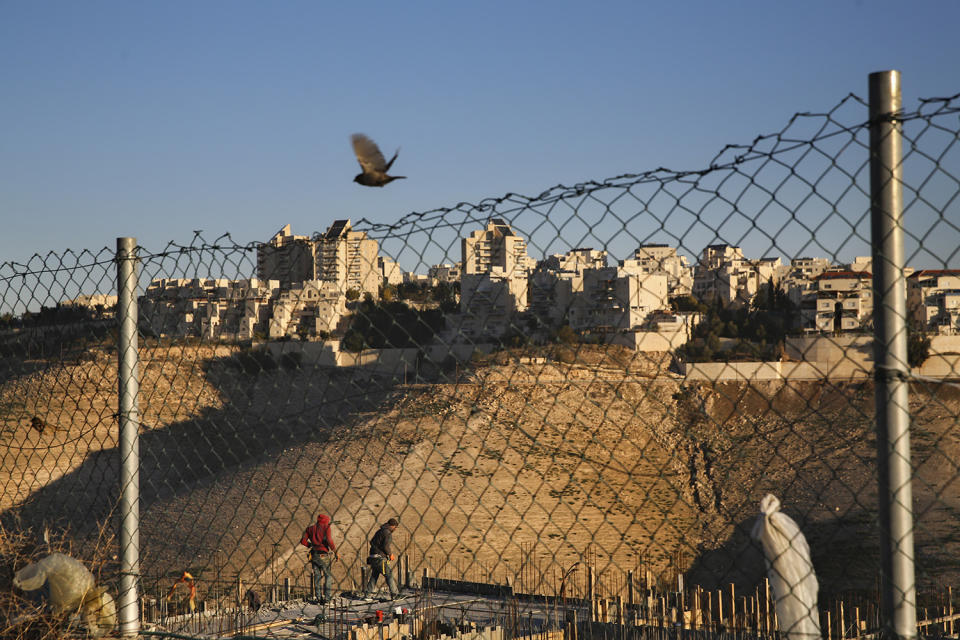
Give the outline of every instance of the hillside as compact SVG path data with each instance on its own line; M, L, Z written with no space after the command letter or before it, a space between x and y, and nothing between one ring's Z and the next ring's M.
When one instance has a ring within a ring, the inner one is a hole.
M520 364L503 357L478 363L444 382L400 386L356 371L286 368L234 348L143 348L142 387L142 542L145 585L190 567L209 580L241 574L247 580L302 573L306 554L296 541L319 509L332 514L344 541L339 571L355 577L366 554L365 541L378 522L397 514L402 522L397 537L415 569L468 575L555 582L557 574L587 556L614 581L616 572L642 566L666 580L680 567L691 581L710 586L732 581L753 588L763 564L746 537L762 495L774 491L808 535L824 593L875 589L877 548L872 384L687 384L670 376L651 377L662 365L617 351L583 347L574 363ZM109 521L116 498L115 357L105 349L71 364L34 363L33 373L8 378L0 387L6 452L2 467L4 524L38 529L45 523L68 530L80 545L93 543L100 523ZM960 458L959 393L913 388L917 571L923 587L957 584L957 462ZM27 427L33 414L61 428L40 435Z

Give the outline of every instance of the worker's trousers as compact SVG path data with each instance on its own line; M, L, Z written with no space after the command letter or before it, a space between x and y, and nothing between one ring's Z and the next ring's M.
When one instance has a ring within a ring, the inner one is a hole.
M331 588L331 554L322 555L314 552L311 556L311 564L313 571L313 585L314 597L317 599L329 600ZM322 582L322 591L321 588L321 580Z
M391 598L395 598L399 595L399 591L393 571L389 561L385 558L377 556L369 556L368 563L371 569L367 583L364 588L364 592L367 596L372 592L380 575L385 577Z

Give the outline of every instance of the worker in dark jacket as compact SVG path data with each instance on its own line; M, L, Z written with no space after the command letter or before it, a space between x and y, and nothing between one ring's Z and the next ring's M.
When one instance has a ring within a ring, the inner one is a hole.
M331 559L339 559L333 536L330 518L323 514L318 514L316 523L307 528L299 544L308 547L310 560L313 571L313 579L314 601L324 605L331 597ZM321 579L323 587L321 592Z
M391 518L379 528L372 538L370 544L370 553L367 562L371 569L367 583L364 588L364 595L369 597L380 575L385 577L389 591L391 600L398 597L399 592L391 563L395 560L392 545L392 535L399 525L397 518Z

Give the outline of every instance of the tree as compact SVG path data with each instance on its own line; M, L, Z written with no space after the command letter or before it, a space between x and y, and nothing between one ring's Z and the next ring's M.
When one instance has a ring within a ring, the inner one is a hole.
M916 322L914 313L912 311L907 314L907 352L908 364L911 368L922 366L923 363L929 356L931 344L931 339L923 329Z
M707 311L707 305L705 305L692 295L686 295L688 296L683 296L671 298L670 301L671 308L675 311L680 312L698 312L702 313Z
M356 313L351 316L349 327L345 334L343 343L345 350L358 351L362 348L413 348L420 347L432 341L434 336L444 325L443 313L437 309L417 310L400 301L389 302L365 300L359 306Z
M345 296L347 300L352 302L358 300L360 297L360 291L354 288L350 288L345 292Z
M555 333L555 339L558 343L570 345L577 343L577 335L569 325L565 324L558 328Z

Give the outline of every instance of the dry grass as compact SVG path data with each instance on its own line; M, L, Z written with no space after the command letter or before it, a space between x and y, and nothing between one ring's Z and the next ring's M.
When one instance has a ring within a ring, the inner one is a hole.
M42 640L60 638L70 635L84 635L79 618L72 614L53 614L44 605L44 598L41 591L24 592L13 588L13 578L17 571L51 553L58 552L76 557L69 532L54 533L47 532L47 542L31 531L4 528L0 524L0 637L21 640ZM114 572L113 561L104 553L96 553L93 562L86 563L99 583L104 570ZM110 546L109 532L103 530L100 542L103 548Z

